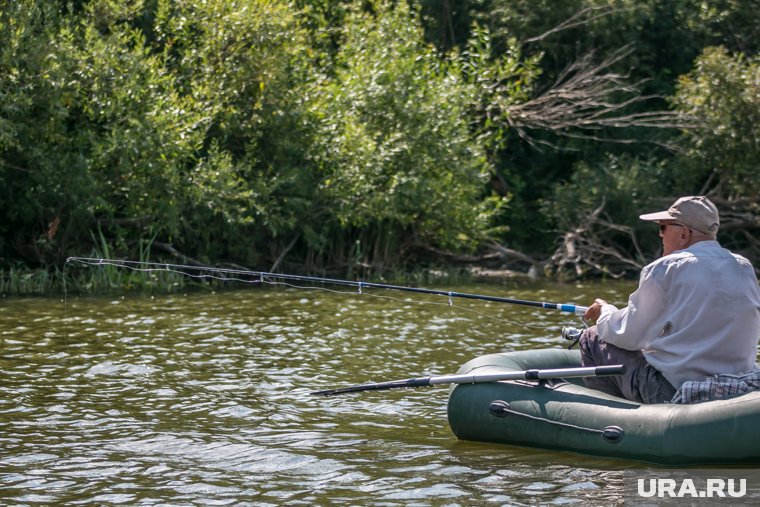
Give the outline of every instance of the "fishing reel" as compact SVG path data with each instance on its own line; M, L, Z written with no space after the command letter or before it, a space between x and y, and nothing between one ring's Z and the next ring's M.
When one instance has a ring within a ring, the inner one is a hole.
M578 343L584 329L589 329L589 323L584 316L585 311L588 310L584 307L580 308L576 309L576 313L580 318L584 327L580 329L576 327L564 326L561 330L561 337L566 340L571 341L567 348L570 350Z
M570 345L567 346L569 350L573 348L578 342L581 336L582 330L575 327L564 326L561 331L561 337L566 340L571 341Z

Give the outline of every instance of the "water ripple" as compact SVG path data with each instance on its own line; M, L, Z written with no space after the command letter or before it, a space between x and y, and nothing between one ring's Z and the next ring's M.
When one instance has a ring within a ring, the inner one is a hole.
M601 498L607 506L620 501L609 489L620 484L619 463L575 456L456 441L446 423L447 389L439 388L378 392L327 398L309 396L313 390L359 383L455 372L460 365L475 356L496 351L563 345L558 342L559 329L573 318L537 309L470 301L449 306L440 297L396 298L290 290L257 290L150 297L69 298L66 308L57 300L21 299L3 301L0 309L0 459L0 504L133 505L440 505L568 503L585 504ZM552 289L541 295L547 299L567 301L572 297ZM536 298L536 294L511 293L513 297ZM621 298L624 292L610 292L607 299Z

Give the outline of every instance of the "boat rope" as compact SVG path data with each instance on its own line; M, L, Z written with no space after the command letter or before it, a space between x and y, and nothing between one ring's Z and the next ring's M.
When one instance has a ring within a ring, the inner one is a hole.
M599 434L602 439L608 443L617 443L621 441L624 435L623 429L618 426L608 426L601 430L550 419L513 410L508 402L501 400L493 400L489 407L489 413L497 417L504 417L511 415L522 417L535 421L595 434Z

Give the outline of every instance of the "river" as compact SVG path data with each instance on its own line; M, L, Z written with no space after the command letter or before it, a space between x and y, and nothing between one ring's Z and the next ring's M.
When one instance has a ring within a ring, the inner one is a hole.
M199 291L177 294L50 298L6 298L0 301L0 474L0 505L527 505L546 504L619 505L623 469L648 465L565 453L461 441L452 434L446 422L447 387L438 387L361 393L324 398L309 395L310 391L365 382L453 373L468 359L491 352L566 346L558 336L563 325L580 325L576 317L555 311L500 303L463 300L383 290L332 290L268 286L222 291ZM633 287L630 283L576 285L517 284L447 287L452 290L551 302L589 304L596 295L622 304Z

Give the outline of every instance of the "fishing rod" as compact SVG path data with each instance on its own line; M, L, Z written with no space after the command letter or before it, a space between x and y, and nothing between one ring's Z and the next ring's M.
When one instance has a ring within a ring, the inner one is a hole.
M398 388L423 387L441 384L469 384L494 382L508 380L527 380L531 381L564 378L622 375L625 371L624 365L610 365L605 366L553 369L533 369L521 371L516 371L482 374L462 374L421 377L375 383L369 383L311 392L310 395L329 396L341 394L374 390L385 390Z
M478 300L559 310L582 316L588 307L575 305L533 301L495 296L394 285L388 284L289 274L221 268L138 261L119 260L79 257L69 257L66 262L77 262L89 265L109 265L146 271L153 270L168 270L179 271L187 275L201 278L213 276L204 273L217 273L227 275L247 276L259 279L254 281L263 282L267 279L277 279L299 281L356 287L361 295L363 288L392 290L434 295L445 296L450 299L457 298Z

